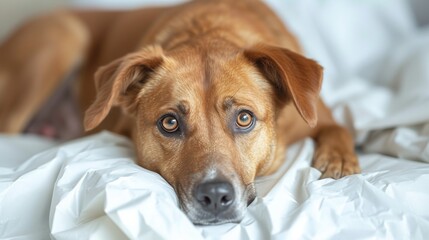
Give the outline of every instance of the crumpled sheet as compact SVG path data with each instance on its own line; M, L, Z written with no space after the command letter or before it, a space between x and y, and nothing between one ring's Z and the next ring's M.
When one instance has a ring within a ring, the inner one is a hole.
M258 198L248 207L248 211L242 223L202 227L193 225L177 206L177 198L172 188L157 174L137 166L133 161L135 154L130 141L122 137L106 132L62 144L31 136L0 136L0 239L152 239L429 239L429 233L429 37L429 29L416 29L405 1L392 0L387 3L372 1L316 1L312 0L282 1L269 1L299 38L308 55L317 59L326 69L323 97L332 108L336 118L353 131L359 147L359 160L363 170L362 174L345 177L339 180L326 179L318 180L321 174L310 166L315 144L308 138L290 147L285 163L274 175L256 179Z
M292 146L288 154L288 160L275 175L257 179L258 198L249 206L245 219L239 224L226 224L217 226L195 227L179 209L174 191L159 175L137 166L133 161L135 156L131 142L123 137L105 132L68 143L37 154L13 168L4 167L0 168L1 183L0 188L0 237L14 239L48 239L50 234L56 239L335 239L425 239L429 234L429 187L429 164L392 158L376 154L362 154L359 159L365 172L361 175L354 175L335 181L331 179L318 180L321 174L310 166L314 145L309 139ZM7 142L8 138L1 138L0 143Z

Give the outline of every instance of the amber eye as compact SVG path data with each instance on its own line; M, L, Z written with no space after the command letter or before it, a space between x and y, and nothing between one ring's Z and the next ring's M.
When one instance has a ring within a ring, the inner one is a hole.
M242 111L237 115L236 122L237 126L242 129L246 129L252 126L253 120L253 116L250 112L246 111Z
M169 133L172 133L178 130L179 126L178 121L174 116L167 115L169 116L165 116L161 121L161 126L163 130Z

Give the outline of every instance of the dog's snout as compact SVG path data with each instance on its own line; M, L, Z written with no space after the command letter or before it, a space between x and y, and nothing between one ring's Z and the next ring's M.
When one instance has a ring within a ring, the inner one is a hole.
M213 182L208 182L200 184L197 188L195 194L195 198L204 210L208 211L214 214L217 214L226 210L231 206L235 199L235 195L233 187L229 182L223 181L211 181Z

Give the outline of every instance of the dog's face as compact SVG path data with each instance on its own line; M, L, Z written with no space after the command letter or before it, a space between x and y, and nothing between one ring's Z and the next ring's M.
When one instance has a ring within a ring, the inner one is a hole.
M283 49L265 46L259 46L252 49L240 51L217 51L209 53L190 47L164 53L160 47L149 47L139 52L124 57L100 69L96 75L97 99L87 112L85 120L86 129L91 129L100 123L114 104L123 108L124 112L133 118L135 123L133 137L137 148L139 165L162 175L174 188L179 197L181 207L194 224L215 224L229 222L239 222L243 217L246 207L255 197L254 178L270 166L276 146L276 112L289 101L293 102L304 119L311 125L316 121L315 104L320 86L321 69L315 62ZM302 81L297 83L288 83L291 81Z

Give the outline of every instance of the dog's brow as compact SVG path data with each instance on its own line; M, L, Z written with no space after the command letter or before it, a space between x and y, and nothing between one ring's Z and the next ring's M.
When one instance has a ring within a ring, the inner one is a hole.
M224 110L228 110L234 105L235 101L233 97L227 97L224 101L223 105L224 109Z
M177 105L177 109L184 115L185 115L189 112L189 108L186 103L182 102L178 104Z

